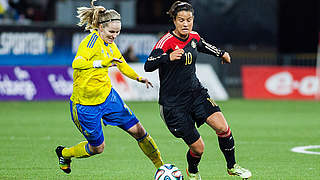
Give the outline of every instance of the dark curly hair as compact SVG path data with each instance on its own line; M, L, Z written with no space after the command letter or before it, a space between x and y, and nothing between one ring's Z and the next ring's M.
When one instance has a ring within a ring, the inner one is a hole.
M172 19L175 19L178 13L178 12L183 11L189 11L193 13L191 14L194 14L194 10L192 6L192 5L187 2L175 1L177 2L173 3L171 7L167 13L168 14L169 14Z

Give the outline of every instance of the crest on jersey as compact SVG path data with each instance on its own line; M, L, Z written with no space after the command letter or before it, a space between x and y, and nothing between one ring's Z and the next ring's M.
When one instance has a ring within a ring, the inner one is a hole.
M195 41L191 41L191 44L192 48L196 48L196 44Z

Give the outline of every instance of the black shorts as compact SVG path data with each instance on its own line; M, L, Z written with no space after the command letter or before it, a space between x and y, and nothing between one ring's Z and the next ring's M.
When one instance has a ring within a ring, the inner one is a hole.
M206 91L198 92L191 102L184 105L176 106L174 107L170 106L166 106L160 105L160 113L162 118L165 122L169 130L175 137L180 138L184 140L186 144L190 145L197 141L200 137L199 133L195 126L195 123L199 127L206 122L206 119L211 115L216 112L220 112L220 108L210 97Z

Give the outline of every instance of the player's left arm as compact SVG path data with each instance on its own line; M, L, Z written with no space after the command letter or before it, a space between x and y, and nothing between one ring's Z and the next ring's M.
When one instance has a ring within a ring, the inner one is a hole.
M136 81L146 84L146 87L149 88L149 86L153 87L152 83L146 78L143 77L138 75L132 68L128 65L123 57L122 57L119 59L123 62L121 63L117 63L117 67L121 72L122 73L126 76L134 80L138 80Z
M200 38L197 48L198 51L204 53L216 56L217 57L221 57L221 62L222 64L227 63L231 63L231 58L228 52L224 51L226 50L221 50L214 45L211 44L207 42L202 38Z
M124 58L118 49L116 47L115 56L117 57L121 57L118 59L122 62L121 63L117 62L114 63L116 63L116 67L120 70L120 72L131 79L136 80L139 82L146 84L146 87L149 88L149 86L153 87L152 83L146 78L140 76L129 66Z

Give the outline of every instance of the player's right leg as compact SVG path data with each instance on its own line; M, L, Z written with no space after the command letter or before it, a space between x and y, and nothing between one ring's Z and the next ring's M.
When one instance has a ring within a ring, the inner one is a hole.
M83 141L76 145L71 147L67 148L63 146L58 146L55 151L56 151L57 157L58 155L60 169L64 171L66 173L70 173L71 171L71 166L70 168L71 162L71 158L73 157L80 158L84 158L89 157L93 155L102 153L103 152L105 143L103 142L101 145L97 146L92 146L87 142L89 141Z
M59 160L59 165L62 170L67 173L71 173L71 168L70 166L71 162L71 158L75 157L78 158L84 158L92 156L92 155L102 153L104 149L104 138L102 130L101 121L100 122L101 117L99 107L101 105L93 106L83 106L78 104L74 104L71 100L70 103L70 107L72 119L74 123L87 140L69 148L64 147L59 145L55 150Z
M65 147L61 146L58 146L55 151L58 157L59 163L59 165L60 169L64 171L64 172L69 174L71 171L70 165L71 163L71 158L65 158L62 154L62 152Z
M189 112L188 107L172 107L160 106L160 114L162 118L165 122L169 130L174 136L178 138L182 138L184 141L190 148L187 153L187 164L188 162L187 174L190 180L201 180L201 177L198 168L204 149L204 143L199 133L196 128L193 120Z
M186 155L188 164L187 173L188 176L190 180L201 180L201 177L198 168L202 155L204 151L204 143L201 137L199 137L199 139L195 142L188 146L190 148Z

